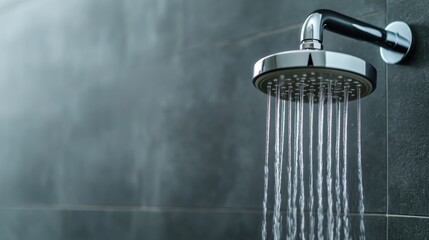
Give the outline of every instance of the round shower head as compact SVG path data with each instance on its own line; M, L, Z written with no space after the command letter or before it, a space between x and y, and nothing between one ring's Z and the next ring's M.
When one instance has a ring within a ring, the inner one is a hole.
M304 94L304 101L308 101L310 94L318 95L322 92L325 96L328 92L327 88L331 88L330 92L335 100L343 101L344 95L344 89L348 88L348 101L357 99L357 89L360 89L361 97L367 96L376 89L376 69L370 64L359 58L341 53L319 50L297 50L273 54L259 60L254 66L253 85L263 92L274 96L279 92L282 98L288 99L290 94L293 102L299 99L301 89Z

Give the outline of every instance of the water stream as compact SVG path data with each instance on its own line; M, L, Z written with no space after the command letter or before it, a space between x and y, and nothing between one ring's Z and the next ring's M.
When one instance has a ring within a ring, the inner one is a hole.
M335 226L335 238L333 239L340 239L341 235L341 200L341 190L340 167L340 151L341 117L341 104L338 100L336 103L336 126L335 149L335 158L336 162L335 167L335 189L336 203Z
M297 202L298 180L297 171L298 173L299 143L299 139L298 128L300 117L298 109L300 108L300 102L296 100L295 109L295 114L294 135L294 158L292 166L293 166L292 172L293 176L292 181L292 205L291 209L292 213L292 221L291 238L294 239L296 238L297 230Z
M308 152L309 156L308 158L309 168L309 198L308 202L309 220L309 240L314 240L315 235L314 237L315 220L313 210L314 212L314 190L313 185L314 187L313 172L313 127L314 105L314 95L313 91L310 91L309 96L309 148Z
M324 235L323 234L323 223L324 219L323 210L323 165L323 140L324 111L324 98L325 100L323 83L320 83L319 88L319 93L318 126L318 140L317 151L318 156L317 181L317 198L318 202L317 215L317 235L319 240L323 240Z
M287 221L287 235L289 240L292 236L291 237L292 230L292 221L293 217L292 208L292 198L291 200L292 192L292 96L291 92L293 87L289 87L288 90L288 125L288 145L287 150L288 148L287 167Z
M327 91L327 133L326 156L326 186L328 207L327 210L327 239L333 239L333 212L332 208L333 204L332 193L332 176L331 172L332 166L332 87L329 81Z
M343 222L344 226L343 229L344 235L344 239L348 240L349 239L350 225L348 216L349 208L348 204L347 175L347 166L348 162L347 153L347 143L348 139L347 138L348 116L348 93L349 87L345 86L343 92L344 90L344 97L343 120L343 127L342 131L343 135L343 160L342 183L342 191L343 197L342 201L343 205Z
M363 183L362 176L362 164L361 143L361 98L360 100L361 94L361 90L358 86L357 91L357 124L358 132L357 130L358 140L357 138L358 145L357 143L358 152L357 156L358 156L357 160L358 164L358 180L359 202L359 206L360 224L359 223L360 230L359 240L364 240L366 239L365 234L364 213L365 208L364 205Z
M305 218L304 211L305 203L305 199L304 172L304 156L303 133L304 111L304 87L301 83L300 89L299 110L299 167L299 180L300 192L299 196L300 222L300 230L299 239L305 240Z
M275 104L275 145L274 143L275 148L275 152L274 175L274 182L275 186L274 191L275 198L274 200L273 223L273 232L274 240L279 240L280 236L280 218L281 196L281 192L280 169L280 113L280 107L281 103L280 96L280 89L281 88L277 87L276 99Z
M270 95L267 95L267 103L266 124L266 133L265 150L265 154L264 175L264 189L263 202L262 206L263 210L262 232L262 240L266 240L267 234L267 201L268 189L269 160L269 151L270 129L270 115L271 103L271 99ZM271 91L271 87L269 86L266 88L270 91Z

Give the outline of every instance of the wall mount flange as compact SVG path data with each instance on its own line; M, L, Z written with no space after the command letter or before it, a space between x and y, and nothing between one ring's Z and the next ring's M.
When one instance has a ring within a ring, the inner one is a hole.
M411 27L410 29L409 25L404 22L400 21L396 21L387 25L385 29L386 31L395 33L397 37L396 41L401 41L404 45L408 45L408 48L406 52L400 52L394 51L381 47L380 48L380 54L385 63L391 64L395 64L398 63L404 59L410 51L412 46L413 41Z

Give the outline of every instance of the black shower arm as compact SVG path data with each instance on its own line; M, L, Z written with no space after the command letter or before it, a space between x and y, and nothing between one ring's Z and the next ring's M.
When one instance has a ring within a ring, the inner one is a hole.
M323 31L324 29L352 38L369 42L377 45L383 48L391 50L400 53L407 53L411 43L406 38L395 32L391 32L347 16L331 10L321 9L315 11L308 16L303 25L301 31L301 49L323 49Z

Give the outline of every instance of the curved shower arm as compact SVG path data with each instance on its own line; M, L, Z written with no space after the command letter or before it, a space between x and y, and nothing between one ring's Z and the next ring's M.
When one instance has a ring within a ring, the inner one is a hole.
M325 29L352 38L369 42L377 45L383 48L402 54L406 55L411 47L411 39L407 38L396 32L389 31L355 19L331 10L321 9L315 11L308 16L303 25L301 31L301 49L323 49L323 30Z

